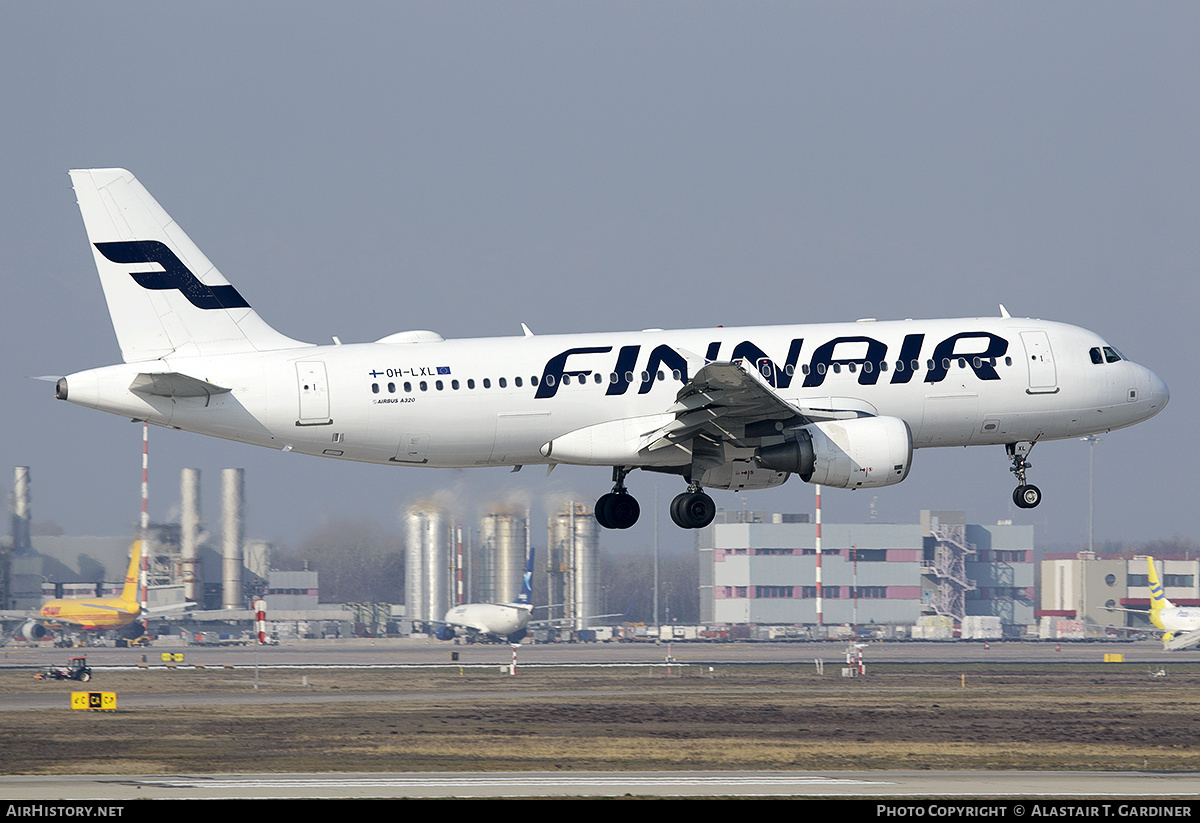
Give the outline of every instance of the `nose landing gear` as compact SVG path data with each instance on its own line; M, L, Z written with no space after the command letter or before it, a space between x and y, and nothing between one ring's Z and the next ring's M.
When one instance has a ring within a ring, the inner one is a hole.
M1042 495L1038 487L1026 482L1026 472L1033 466L1027 459L1037 441L1026 441L1006 444L1005 449L1012 463L1010 470L1016 477L1018 484L1013 493L1013 501L1019 508L1030 509L1038 506L1042 499Z

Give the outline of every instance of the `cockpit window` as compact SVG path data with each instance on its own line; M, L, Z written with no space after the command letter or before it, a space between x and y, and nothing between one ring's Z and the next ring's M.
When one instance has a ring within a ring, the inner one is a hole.
M1102 347L1094 347L1089 350L1090 359L1093 364L1114 363L1125 359L1117 350L1110 346L1104 346Z

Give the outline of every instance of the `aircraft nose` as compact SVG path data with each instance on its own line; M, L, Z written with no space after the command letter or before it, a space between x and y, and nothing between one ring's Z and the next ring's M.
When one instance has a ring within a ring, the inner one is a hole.
M1170 393L1168 388L1164 381L1153 372L1149 372L1150 388L1150 407L1156 413L1166 406L1170 398Z

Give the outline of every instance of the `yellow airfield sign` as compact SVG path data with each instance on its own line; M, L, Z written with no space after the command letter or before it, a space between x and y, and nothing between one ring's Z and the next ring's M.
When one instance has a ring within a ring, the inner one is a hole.
M115 710L117 706L117 694L113 692L71 692L71 710Z

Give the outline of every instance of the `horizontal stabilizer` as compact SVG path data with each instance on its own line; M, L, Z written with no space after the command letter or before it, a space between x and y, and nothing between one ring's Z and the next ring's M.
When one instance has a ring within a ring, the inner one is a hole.
M231 388L218 386L206 381L176 372L166 373L139 373L130 386L130 391L140 394L167 397L210 397L213 395L231 392Z
M1178 650L1190 647L1200 642L1200 628L1177 636L1164 643L1164 650Z

